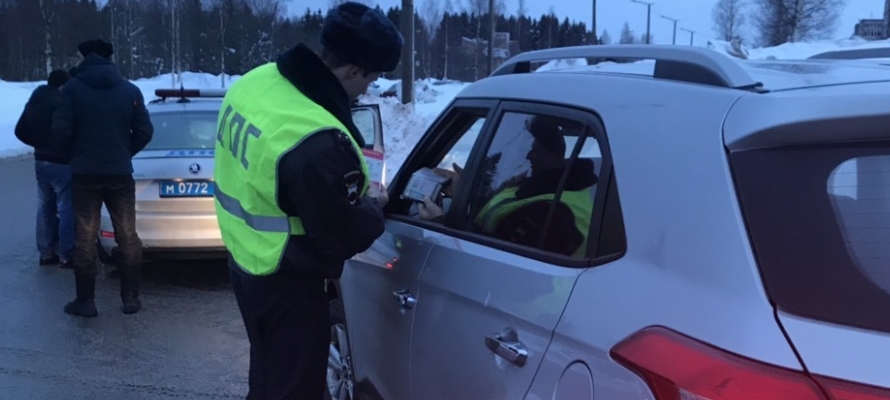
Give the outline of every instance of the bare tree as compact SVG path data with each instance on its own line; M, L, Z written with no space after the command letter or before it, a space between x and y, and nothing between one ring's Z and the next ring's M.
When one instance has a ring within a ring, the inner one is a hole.
M423 28L427 34L427 39L429 43L433 42L436 36L444 15L444 10L437 0L423 0L423 4L422 4L418 14L422 22Z
M449 26L448 21L449 23L450 18L445 18L443 22L444 22L444 58L443 79L448 79L449 51L449 34L448 30ZM445 0L444 7L444 14L452 17L455 13L455 9L452 0Z
M111 40L115 47L119 49L117 59L122 72L126 67L128 77L132 78L140 75L139 61L141 61L141 53L144 49L140 40L140 35L146 27L142 23L142 4L135 0L110 0L107 5L110 11L111 23Z
M256 61L273 59L275 50L272 38L275 30L278 19L282 12L282 5L280 0L246 0L246 4L250 7L254 14L258 19L259 34L258 41L251 47L250 53Z
M245 2L254 12L259 15L273 15L277 16L282 9L282 5L280 0L245 0ZM332 0L332 1L338 1L340 4L348 0Z
M599 39L600 39L601 44L607 45L612 44L612 40L611 36L608 32L607 30L603 30L603 31Z
M714 31L720 39L727 41L731 41L739 35L742 26L745 24L746 20L744 13L744 0L719 0L712 9L712 17L714 25Z
M171 21L170 30L171 44L170 48L171 52L171 57L172 87L176 87L177 83L182 84L181 73L181 55L180 48L181 44L180 33L180 18L181 0L170 0L170 15Z
M621 35L619 40L619 44L632 44L636 43L635 33L630 29L628 22L625 22L622 28Z
M526 0L518 0L517 17L517 27L516 40L521 40L522 36L522 29L523 31L522 23L528 11L526 5Z
M487 13L489 0L468 0L469 11L473 18L475 18L476 24L476 34L474 39L474 81L479 79L480 58L482 39L482 26L483 16Z
M221 88L226 88L226 56L231 50L226 44L226 35L229 19L229 14L233 11L229 9L230 2L225 0L211 0L209 4L211 10L215 8L217 11L219 23L219 57L220 79Z
M426 38L428 43L427 50L427 62L423 63L427 78L432 74L430 69L432 57L432 47L443 18L444 11L438 0L424 0L418 13L424 30L426 33Z
M52 44L52 33L53 21L56 15L55 13L54 0L39 0L39 6L44 27L45 33L45 47L44 51L46 72L47 76L52 72L52 57L53 53Z
M759 10L755 15L754 21L759 33L761 44L767 46L774 46L789 42L805 41L830 37L836 28L841 13L845 4L845 0L755 0Z

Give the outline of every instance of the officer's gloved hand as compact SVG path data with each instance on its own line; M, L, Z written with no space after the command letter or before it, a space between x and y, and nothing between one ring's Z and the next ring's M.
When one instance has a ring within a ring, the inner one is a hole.
M425 197L422 203L418 204L418 214L422 219L431 221L434 220L440 220L445 216L444 210L427 197Z

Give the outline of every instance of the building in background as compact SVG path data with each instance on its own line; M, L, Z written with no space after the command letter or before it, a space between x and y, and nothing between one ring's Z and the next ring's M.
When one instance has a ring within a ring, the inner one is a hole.
M860 19L858 23L855 25L853 35L868 40L884 40L890 38L890 0L885 0L883 18L879 19L872 18L866 19Z
M854 35L867 40L879 40L887 38L887 26L886 19L861 19L855 26L854 31Z

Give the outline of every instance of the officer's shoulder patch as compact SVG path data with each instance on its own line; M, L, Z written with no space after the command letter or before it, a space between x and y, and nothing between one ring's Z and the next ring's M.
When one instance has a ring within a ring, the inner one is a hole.
M345 187L346 195L347 199L352 206L357 203L360 197L359 185L361 181L362 175L360 171L356 170L353 170L348 172L344 175L343 180Z

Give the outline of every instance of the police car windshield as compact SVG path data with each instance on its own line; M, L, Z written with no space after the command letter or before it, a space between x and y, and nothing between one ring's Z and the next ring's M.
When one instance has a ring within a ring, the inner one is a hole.
M177 150L214 149L218 114L214 111L190 111L186 112L178 111L176 112L161 112L152 114L151 119L154 126L154 134L150 143L146 146L145 150Z

